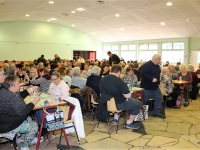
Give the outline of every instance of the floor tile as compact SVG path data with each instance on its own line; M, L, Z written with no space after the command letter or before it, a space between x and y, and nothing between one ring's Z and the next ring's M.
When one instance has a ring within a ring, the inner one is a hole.
M162 131L166 130L167 126L167 123L165 122L150 122L144 121L143 124L145 128L146 129L159 130L164 130Z
M166 122L182 122L183 120L178 117L171 117L167 116L164 120Z
M198 146L200 150L200 142L199 144L200 140L198 139L197 138L195 135L189 135L190 142L197 146L197 148Z
M181 119L190 123L195 124L200 124L200 120L194 117L190 116L191 117L178 117Z
M99 141L83 144L79 146L83 148L83 149L90 150L106 150L104 149L111 150L127 150L131 148L132 148L132 146L121 142L110 138L106 138L108 139L104 139Z
M150 139L154 136L152 135L144 135L140 138L146 139Z
M186 113L181 111L180 109L171 109L167 111L166 112L166 118L169 117L179 117L188 116L190 115Z
M136 146L135 148L135 146L132 148L128 150L143 150L143 147L138 147Z
M192 125L192 127L190 129L189 133L192 134L196 134L200 133L200 124L195 124L197 125Z
M128 144L133 145L135 148L135 146L140 147L142 147L146 145L149 140L150 142L150 139L138 138L140 139L137 139L127 143Z
M84 139L88 142L91 142L101 140L109 137L111 136L107 133L100 132L96 131L95 131L91 133Z
M169 143L174 144L174 142L178 143L178 140L174 138L171 138L159 136L155 136L147 143L147 147L148 146L158 147L166 144L171 144Z
M179 133L182 134L188 135L189 133L189 129L191 126L191 124L181 123L168 123L167 132Z
M97 124L94 128L94 130L97 131L106 132L107 133L112 127L112 125L108 125L105 123L100 123L97 129Z
M184 113L185 113L196 118L200 120L200 116L199 113L200 111L184 111Z
M181 134L177 133L168 132L164 131L159 131L146 129L147 134L148 134L156 136L160 136L173 138L178 139L180 138Z
M200 134L199 132L196 136L198 140L199 139L200 142Z

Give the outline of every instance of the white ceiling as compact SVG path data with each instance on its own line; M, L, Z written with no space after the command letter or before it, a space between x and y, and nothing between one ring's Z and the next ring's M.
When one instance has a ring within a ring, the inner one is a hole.
M74 24L76 29L89 34L104 42L125 41L164 38L187 37L200 37L200 0L129 0L105 0L106 4L96 4L96 0L54 0L54 4L50 5L47 0L0 0L0 22L11 21L17 21L21 20L47 22L48 19L52 18L56 18L56 20L50 22L63 25L70 27ZM75 9L81 7L86 10L80 12ZM170 1L174 4L171 6L167 6L166 3ZM63 16L62 13L68 13L70 16ZM161 22L165 22L165 26L160 25ZM25 17L25 14L30 14L30 17ZM120 14L120 17L115 17L115 14ZM190 22L186 22L187 18L192 20ZM72 15L71 11L76 11L76 13ZM124 27L123 31L119 30ZM95 35L91 33L95 31ZM139 25L142 28L138 28Z

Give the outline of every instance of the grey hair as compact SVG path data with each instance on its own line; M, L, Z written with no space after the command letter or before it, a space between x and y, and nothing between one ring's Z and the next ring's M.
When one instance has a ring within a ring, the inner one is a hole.
M72 70L73 76L79 76L80 72L80 67L74 67Z
M193 70L191 69L195 67L191 64L188 65L188 70Z
M164 74L169 70L168 67L163 67L161 71L162 74Z
M89 71L90 74L96 74L101 71L101 68L96 66L92 67Z

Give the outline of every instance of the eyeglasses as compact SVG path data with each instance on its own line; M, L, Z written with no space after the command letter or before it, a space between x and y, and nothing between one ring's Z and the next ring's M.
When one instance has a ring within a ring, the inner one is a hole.
M56 81L58 78L54 79L50 79L53 81Z

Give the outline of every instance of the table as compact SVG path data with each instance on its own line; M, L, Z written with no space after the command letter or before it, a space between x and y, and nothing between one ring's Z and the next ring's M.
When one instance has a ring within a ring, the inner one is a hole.
M133 87L132 88L130 92L133 93L133 98L136 98L137 97L137 93L136 92L140 93L142 105L143 118L145 121L144 108L144 104L142 95L142 91L145 90L143 88Z
M57 108L57 106L61 106L66 105L67 102L66 101L54 102L53 97L45 93L42 93L40 96L40 100L35 106L33 110L40 110L44 108L47 110L53 108ZM43 112L41 124L39 132L38 141L37 140L36 150L39 150L40 142L42 131L43 126L44 124L44 120L47 114L44 112ZM24 100L26 104L30 103L32 100L33 102L34 96L29 96L24 99ZM65 132L63 127L63 130L66 142L69 148L69 144L66 133ZM48 106L44 106L44 101L46 101L46 99L49 103L49 105Z
M172 80L173 83L178 85L182 86L183 90L182 88L181 98L180 96L180 101L179 110L181 108L182 100L184 92L184 88L188 86L187 85L188 81L182 81L176 80Z

